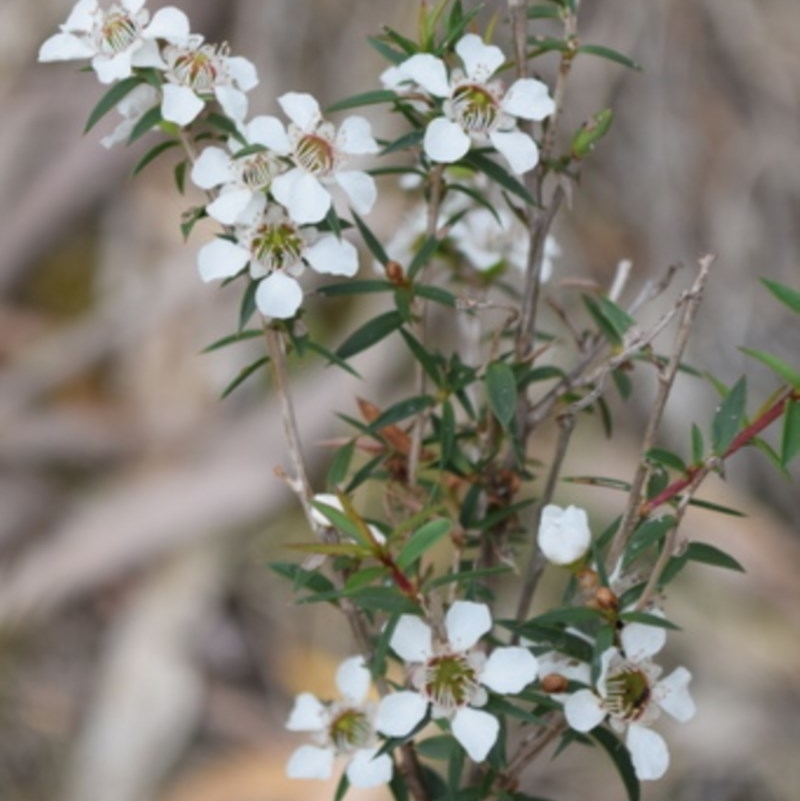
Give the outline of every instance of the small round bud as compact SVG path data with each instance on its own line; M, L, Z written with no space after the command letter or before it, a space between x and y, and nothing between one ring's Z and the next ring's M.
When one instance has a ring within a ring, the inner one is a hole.
M390 283L399 286L405 285L406 280L403 268L399 263L391 259L385 266L386 277Z
M597 589L594 598L596 608L606 611L616 610L618 607L618 598L614 592L608 587L601 587Z
M542 677L540 682L542 691L551 694L562 693L567 691L568 685L568 679L560 674L555 673L551 673Z

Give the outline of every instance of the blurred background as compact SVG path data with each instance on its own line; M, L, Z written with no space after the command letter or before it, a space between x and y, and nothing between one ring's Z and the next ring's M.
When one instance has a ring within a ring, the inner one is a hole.
M266 570L267 561L294 558L280 543L307 536L291 495L272 471L286 462L279 413L265 381L257 378L220 403L220 390L260 352L257 344L201 355L202 348L235 328L239 292L200 285L193 259L211 228L199 227L186 245L178 231L182 211L198 199L175 193L167 157L134 181L129 176L148 143L108 151L98 145L115 120L82 137L83 126L102 89L74 65L37 65L37 48L68 15L72 0L4 0L0 6L0 693L0 801L260 801L331 798L332 787L284 779L284 760L301 741L281 728L296 691L330 692L332 669L349 650L336 619L323 610L294 609L289 587ZM577 61L568 88L567 134L603 106L616 110L615 126L587 165L572 206L561 214L555 229L563 250L554 283L587 276L607 286L620 259L633 259L630 296L672 264L683 263L673 287L689 285L698 256L711 251L719 256L690 355L729 384L746 370L751 382L751 411L776 387L770 373L746 362L737 346L767 349L798 365L800 330L756 281L760 275L800 287L800 19L795 0L609 0L585 4L579 34L584 41L615 47L644 65L640 73L589 56ZM680 580L668 600L669 616L688 630L674 637L670 660L690 667L699 713L689 725L662 727L674 756L668 778L643 790L648 801L794 801L800 792L800 558L798 485L782 478L757 454L743 454L704 495L748 512L744 519L694 512L687 517L686 534L722 546L748 567L745 576L696 567ZM251 95L251 111L277 113L276 96L290 90L312 92L323 104L374 87L383 64L363 40L386 24L414 35L417 0L176 0L198 31L256 62L262 83ZM361 363L369 388L313 363L297 371L296 396L308 457L321 485L328 451L319 443L339 433L334 412L353 413L356 392L378 403L402 369L397 358L366 356ZM610 767L592 753L575 760L540 760L525 776L526 791L558 799L618 799L623 792ZM647 391L625 407L613 451L592 424L585 426L565 471L630 477L647 407ZM717 398L705 382L686 380L669 407L663 443L686 454L690 422L708 425ZM608 491L572 489L556 497L590 507L597 531L617 513L620 499ZM388 238L404 214L403 199L387 184L370 224ZM366 312L355 305L323 322L337 343ZM501 16L497 38L507 37L502 3L488 2ZM556 64L549 56L536 63L547 80ZM377 135L389 135L385 122L372 114Z

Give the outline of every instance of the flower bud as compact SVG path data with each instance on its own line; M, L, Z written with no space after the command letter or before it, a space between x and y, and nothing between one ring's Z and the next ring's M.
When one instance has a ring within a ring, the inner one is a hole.
M538 544L546 558L554 564L569 565L583 557L591 544L591 535L585 510L575 506L570 506L564 509L550 503L542 511L538 537Z
M567 678L557 673L549 673L541 678L540 682L542 691L549 694L563 693L567 691L569 682Z

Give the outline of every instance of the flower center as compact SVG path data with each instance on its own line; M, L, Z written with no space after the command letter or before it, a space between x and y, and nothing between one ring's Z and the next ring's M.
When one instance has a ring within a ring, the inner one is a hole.
M218 81L220 70L219 58L212 45L204 45L196 50L184 51L176 57L172 65L172 72L177 82L201 94L211 94Z
M445 710L450 711L464 706L470 702L480 688L476 672L463 654L446 654L433 657L426 662L424 667L423 692L433 704Z
M475 133L487 133L492 130L499 117L499 108L496 99L485 87L473 84L465 84L455 89L452 98L453 114L462 127L468 131Z
M335 165L335 152L330 142L323 137L313 134L305 134L297 141L294 151L294 158L299 167L314 175L325 175L330 173Z
M250 250L254 259L271 271L288 269L299 261L304 248L304 243L297 230L294 226L285 221L275 223L264 221L255 228L250 241Z
M99 29L99 36L101 45L104 50L113 53L119 53L128 49L138 36L137 25L128 13L117 7L112 7L104 17Z
M632 667L626 667L619 672L607 678L606 683L607 694L605 701L605 705L611 715L626 721L634 721L640 718L645 711L651 696L650 684L646 675L639 669Z
M345 708L331 720L328 729L328 735L331 742L338 751L355 750L369 745L372 737L372 728L366 714L358 709L352 708Z
M242 157L240 165L240 175L242 183L253 191L259 191L266 188L270 185L275 174L276 168L274 160L269 157L267 153L259 152L243 158Z

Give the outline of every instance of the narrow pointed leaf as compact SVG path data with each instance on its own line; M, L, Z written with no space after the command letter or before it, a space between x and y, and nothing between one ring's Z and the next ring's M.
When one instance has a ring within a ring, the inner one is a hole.
M627 793L628 801L640 801L640 784L635 772L628 750L617 736L604 727L598 726L589 734L607 753L618 772Z
M378 342L402 326L404 321L398 311L389 311L371 319L347 338L336 351L336 355L341 359L347 359L365 350Z
M265 356L260 358L240 371L234 380L228 384L221 394L222 400L228 396L253 374L266 365L269 361L269 357Z
M440 540L452 530L452 521L444 519L430 521L415 532L414 532L396 559L397 566L404 571L408 569Z
M800 372L778 357L768 353L753 349L741 347L739 350L765 364L771 369L780 377L796 389L800 389Z
M744 418L747 396L746 378L742 377L731 389L718 408L715 414L712 425L712 444L715 455L723 456L740 429Z
M771 293L780 301L795 313L800 314L800 291L787 286L778 282L765 279L761 279L762 282Z
M781 447L780 461L783 466L787 467L790 463L800 452L800 401L796 400L790 400L787 403L784 413L784 420Z
M142 83L142 79L137 76L132 76L116 83L108 90L98 102L90 114L84 129L84 134L88 133L97 123L135 88Z
M487 369L485 378L489 405L496 418L504 427L508 427L515 414L516 404L516 380L512 368L504 362L493 362Z

